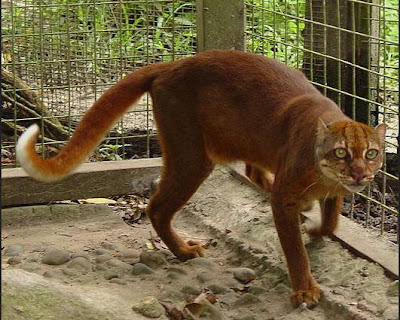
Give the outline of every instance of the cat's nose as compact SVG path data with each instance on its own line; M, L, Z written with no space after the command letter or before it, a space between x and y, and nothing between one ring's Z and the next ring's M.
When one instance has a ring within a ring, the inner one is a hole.
M363 180L366 176L366 174L365 173L351 172L351 177L358 183Z

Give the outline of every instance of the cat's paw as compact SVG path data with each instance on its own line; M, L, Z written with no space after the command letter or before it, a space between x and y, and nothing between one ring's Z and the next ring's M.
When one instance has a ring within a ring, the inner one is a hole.
M319 239L326 236L330 236L332 233L332 231L328 230L328 229L321 226L316 226L312 227L307 227L305 228L305 232L311 237L315 239Z
M205 254L205 250L202 246L200 242L189 240L186 244L186 246L180 249L178 254L176 254L178 258L182 261L184 261L198 257L203 257Z
M307 305L307 308L311 309L315 307L318 303L321 297L322 292L318 286L314 286L310 288L305 290L298 290L293 292L291 298L292 303L297 307L304 303Z

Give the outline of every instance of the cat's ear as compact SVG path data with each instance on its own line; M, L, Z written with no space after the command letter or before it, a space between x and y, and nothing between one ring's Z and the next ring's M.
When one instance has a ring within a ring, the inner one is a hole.
M379 135L381 139L381 141L384 141L387 128L387 125L383 123L379 124L374 128Z
M318 134L324 134L330 131L329 130L329 129L326 123L320 118L319 117L318 124Z

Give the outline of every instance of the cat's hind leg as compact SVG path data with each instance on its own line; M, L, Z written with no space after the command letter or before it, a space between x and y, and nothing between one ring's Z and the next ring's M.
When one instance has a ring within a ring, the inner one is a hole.
M197 123L195 118L190 113L187 108L181 108L175 104L173 112L167 115L163 112L158 114L159 109L155 108L154 114L157 122L158 134L160 144L162 152L163 166L161 178L147 208L147 214L155 230L164 243L166 244L173 254L177 256L180 260L185 260L197 257L203 255L204 250L199 243L192 241L185 242L174 230L172 226L172 220L176 212L181 209L211 172L214 166L207 154L205 149L201 130ZM162 107L166 110L169 106L164 104Z
M246 167L245 171L246 175L251 181L262 189L269 193L271 192L274 181L274 175L268 171L264 170L262 170L252 165L246 163Z

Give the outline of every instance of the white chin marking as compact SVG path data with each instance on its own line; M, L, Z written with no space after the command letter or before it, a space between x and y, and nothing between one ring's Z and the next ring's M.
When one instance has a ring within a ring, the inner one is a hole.
M343 184L343 187L347 189L348 190L353 193L360 192L367 186L364 185L357 185L359 186L351 185L347 185Z

